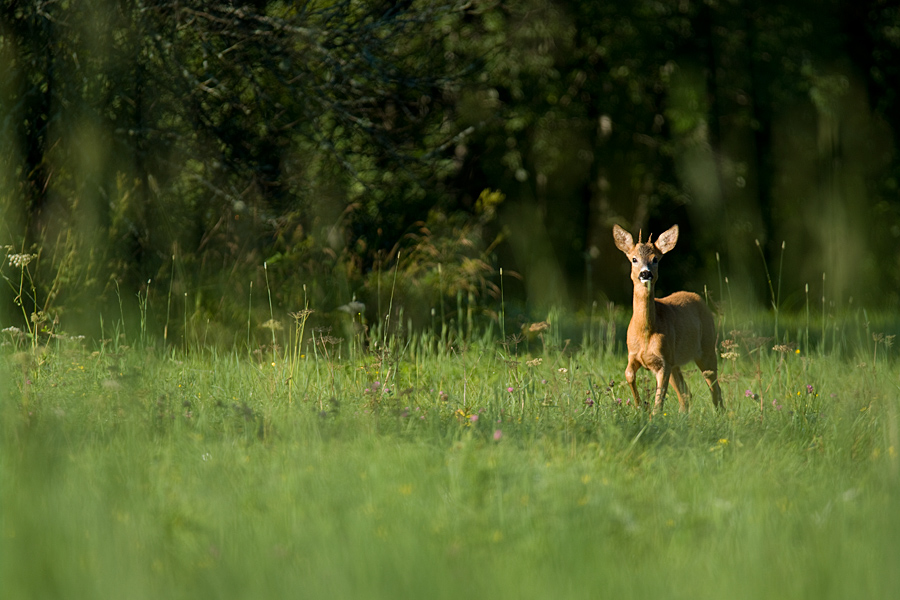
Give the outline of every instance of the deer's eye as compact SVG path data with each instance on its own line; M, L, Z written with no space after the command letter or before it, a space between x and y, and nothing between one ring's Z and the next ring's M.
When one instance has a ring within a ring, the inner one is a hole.
M638 261L636 257L633 257L632 260L633 263L637 264Z
M658 263L658 259L657 257L653 257L651 260L651 264L656 264Z

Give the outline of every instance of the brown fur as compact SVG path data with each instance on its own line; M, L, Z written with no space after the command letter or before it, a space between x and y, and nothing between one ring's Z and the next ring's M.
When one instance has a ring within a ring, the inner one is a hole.
M636 243L628 232L616 225L613 230L616 245L629 259L632 265L631 276L634 285L633 302L633 315L627 331L628 363L625 374L636 404L642 406L635 381L636 373L643 366L655 375L657 386L654 405L655 413L662 409L669 382L676 389L682 411L688 410L690 394L681 372L681 366L694 361L702 372L710 389L714 405L719 409L723 408L721 393L717 378L716 333L713 316L703 300L696 293L681 291L659 299L654 298L655 285L658 275L658 262L662 255L674 248L679 233L677 224L665 232L654 242ZM641 280L641 272L650 274L649 279Z

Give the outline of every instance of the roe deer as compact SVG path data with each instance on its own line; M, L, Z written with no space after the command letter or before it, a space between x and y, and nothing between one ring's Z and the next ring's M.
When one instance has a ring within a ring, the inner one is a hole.
M656 376L656 390L654 412L661 411L670 381L676 390L682 411L687 411L690 398L680 367L692 360L698 365L711 391L713 403L718 410L723 408L721 392L717 379L716 333L713 315L700 296L692 292L680 291L659 299L654 298L655 285L658 275L658 262L661 256L674 248L678 238L679 230L677 224L665 232L653 243L652 234L646 243L634 242L631 234L615 224L613 232L616 245L631 261L631 278L633 282L633 315L627 331L628 361L625 376L637 406L642 406L635 380L636 372L643 366Z

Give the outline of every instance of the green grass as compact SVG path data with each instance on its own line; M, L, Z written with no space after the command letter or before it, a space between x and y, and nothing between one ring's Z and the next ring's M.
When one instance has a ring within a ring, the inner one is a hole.
M698 372L688 374L695 401L689 415L679 414L673 393L663 414L652 419L627 404L623 356L610 352L548 350L532 357L509 358L500 345L476 344L462 352L440 353L421 340L398 346L387 357L358 351L348 360L294 347L287 357L193 351L185 356L125 348L92 352L63 341L45 351L5 352L0 369L0 584L4 598L687 598L896 598L900 592L900 486L898 482L898 368L885 348L873 364L867 347L855 358L771 350L741 338L742 357L721 363L728 414L716 415ZM651 382L644 371L641 382L646 396Z

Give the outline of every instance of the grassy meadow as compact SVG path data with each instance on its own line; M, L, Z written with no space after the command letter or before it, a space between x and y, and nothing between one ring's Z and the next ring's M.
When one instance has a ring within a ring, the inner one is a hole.
M279 350L219 352L197 348L165 352L113 340L99 347L64 336L34 347L10 330L0 361L0 583L4 598L686 598L896 598L900 590L900 501L898 417L900 373L888 339L851 320L827 343L810 348L798 326L797 343L776 344L759 332L728 335L719 367L728 411L717 415L697 370L685 374L693 393L692 411L681 415L671 389L665 412L652 418L633 407L622 374L626 357L610 328L576 345L564 342L553 324L530 339L501 344L488 338L451 346L429 336L385 337L365 349L304 328L299 314L293 326L277 331ZM647 398L652 381L644 370L639 381Z

